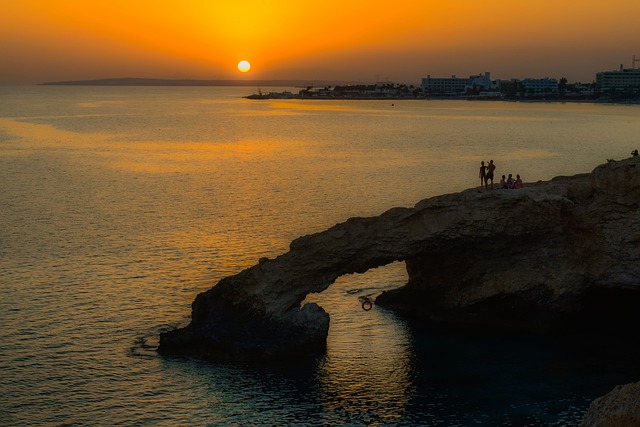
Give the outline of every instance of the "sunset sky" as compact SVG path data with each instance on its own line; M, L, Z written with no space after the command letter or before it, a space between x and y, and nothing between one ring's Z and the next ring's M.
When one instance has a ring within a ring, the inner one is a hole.
M489 1L451 0L342 1L246 0L3 0L0 16L0 84L29 84L49 81L125 77L212 79L290 79L369 82L384 80L415 84L428 75L435 77L464 76L490 71L493 78L566 77L571 81L591 82L598 71L630 67L634 53L640 60L640 1L636 0L535 0L495 0ZM236 66L241 59L251 62L250 72L240 73Z

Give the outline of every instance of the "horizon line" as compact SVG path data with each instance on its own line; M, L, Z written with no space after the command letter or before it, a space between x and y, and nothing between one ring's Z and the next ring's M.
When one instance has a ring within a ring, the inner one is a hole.
M254 80L240 79L189 79L187 78L181 79L147 78L137 77L125 77L123 78L107 78L80 80L53 81L38 83L35 85L102 85L125 86L253 86L257 85L284 86L298 86L303 87L312 86L316 86L320 84L352 84L354 82L338 80L328 80L320 79L313 81L306 79L258 79ZM366 84L363 82L357 82L360 84Z

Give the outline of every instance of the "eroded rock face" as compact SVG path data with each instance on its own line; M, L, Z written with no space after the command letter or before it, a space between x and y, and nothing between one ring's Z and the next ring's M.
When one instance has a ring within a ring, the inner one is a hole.
M341 275L367 270L399 260L406 262L409 280L406 286L380 296L376 302L404 312L438 321L503 324L543 330L588 319L592 309L604 310L607 319L639 326L638 315L623 308L640 303L640 157L601 165L591 173L536 183L519 190L466 191L423 200L413 208L394 208L376 217L350 219L323 232L302 237L293 241L288 252L272 260L263 259L256 265L236 275L224 279L211 289L197 296L192 306L192 322L186 327L160 335L159 351L168 354L184 354L223 360L263 359L296 355L324 349L329 325L328 313L315 304L300 305L308 293L324 291Z
M377 302L412 315L420 314L435 320L477 323L494 323L519 326L538 331L548 331L562 327L570 328L580 324L587 327L602 326L608 322L617 324L617 328L640 325L635 307L640 307L640 165L636 159L601 165L590 174L571 177L560 177L548 182L541 182L513 192L488 192L485 200L476 197L476 203L460 208L467 210L463 216L470 218L468 228L456 236L451 233L454 229L448 228L444 237L431 248L406 260L410 280L405 287L382 295ZM456 208L457 200L445 197L421 202L418 206L442 205L448 203L452 210ZM598 313L598 319L593 323L593 313Z
M632 383L615 387L611 392L604 396L594 400L591 404L580 425L582 427L635 427L640 426L640 383Z

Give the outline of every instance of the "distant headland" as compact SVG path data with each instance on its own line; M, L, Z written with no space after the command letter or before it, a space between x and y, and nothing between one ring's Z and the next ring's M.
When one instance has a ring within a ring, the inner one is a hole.
M232 79L223 80L166 79L140 78L107 78L103 79L83 80L44 82L39 85L77 86L75 85L86 86L216 86L269 87L307 87L310 82L303 80L230 80ZM321 84L329 84L329 82L321 82ZM330 83L335 85L335 82Z
M40 85L145 86L200 86L283 87L297 87L302 89L297 94L289 91L277 92L264 92L260 91L244 97L251 99L437 99L553 101L570 101L640 103L640 68L635 68L636 61L634 56L633 68L625 68L621 65L618 70L597 72L593 83L569 83L566 78L492 79L490 72L464 77L436 77L428 76L422 79L420 84L400 84L389 81L372 83L327 81L289 80L237 80L231 79L221 80L167 79L139 78L111 78L88 80L45 82Z

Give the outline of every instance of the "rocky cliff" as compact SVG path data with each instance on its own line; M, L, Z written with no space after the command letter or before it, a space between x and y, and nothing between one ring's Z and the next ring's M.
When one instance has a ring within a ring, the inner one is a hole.
M412 208L394 208L376 217L350 219L323 232L302 237L293 241L288 252L273 259L263 259L256 265L221 281L211 289L197 296L192 306L192 320L187 327L161 334L159 352L167 354L184 354L220 360L262 359L295 355L324 350L329 324L329 315L316 304L302 304L308 293L325 291L340 275L361 272L399 260L406 263L410 281L404 287L381 295L376 301L400 312L438 322L508 325L544 332L581 325L598 326L609 323L621 328L633 329L640 325L637 307L640 303L640 156L596 167L591 173L530 184L519 190L470 190L423 200Z
M640 383L633 383L615 387L611 392L604 396L594 400L591 404L579 427L635 427L640 426Z

